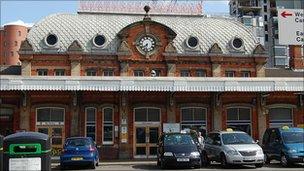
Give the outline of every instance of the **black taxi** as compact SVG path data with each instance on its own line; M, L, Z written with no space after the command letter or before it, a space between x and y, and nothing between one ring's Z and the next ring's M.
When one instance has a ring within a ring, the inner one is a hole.
M166 168L170 166L186 166L198 168L201 167L201 155L199 147L196 140L191 135L190 133L163 133L160 137L158 142L157 159L157 165L161 167L162 168Z

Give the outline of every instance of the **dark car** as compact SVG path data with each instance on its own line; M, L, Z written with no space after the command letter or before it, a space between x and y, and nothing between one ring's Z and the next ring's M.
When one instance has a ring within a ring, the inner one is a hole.
M278 160L281 162L282 166L286 166L290 165L294 163L304 163L304 129L302 128L291 128L284 126L286 127L280 128L268 128L265 132L263 136L263 139L262 146L265 156L265 163L269 163L272 159Z
M191 135L192 134L186 133L163 133L159 138L157 154L158 160L157 158L157 163L161 168L165 168L171 166L188 166L197 168L201 167L201 156L198 144L196 142Z
M89 137L75 137L71 138L67 138L64 145L62 154L60 157L60 164L62 168L64 168L68 165L90 165L92 169L93 168L99 164L99 154L94 141Z

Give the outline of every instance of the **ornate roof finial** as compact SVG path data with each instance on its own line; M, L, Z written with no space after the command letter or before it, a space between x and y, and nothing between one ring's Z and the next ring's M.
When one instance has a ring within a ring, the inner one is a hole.
M145 7L144 5L144 9L146 13L144 19L145 20L151 20L149 13L150 9L151 9L150 6L146 5Z

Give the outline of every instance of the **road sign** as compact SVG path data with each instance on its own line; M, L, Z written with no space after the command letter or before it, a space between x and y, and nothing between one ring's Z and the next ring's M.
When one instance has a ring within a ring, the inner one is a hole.
M278 16L279 36L279 44L284 45L303 45L304 43L304 10L302 9L278 9Z

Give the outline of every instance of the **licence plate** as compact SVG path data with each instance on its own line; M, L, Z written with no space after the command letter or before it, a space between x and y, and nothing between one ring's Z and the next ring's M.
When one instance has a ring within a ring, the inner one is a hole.
M177 158L177 161L180 162L189 162L189 158Z
M76 161L83 160L83 157L75 157L71 158L71 160Z

